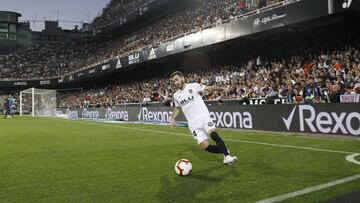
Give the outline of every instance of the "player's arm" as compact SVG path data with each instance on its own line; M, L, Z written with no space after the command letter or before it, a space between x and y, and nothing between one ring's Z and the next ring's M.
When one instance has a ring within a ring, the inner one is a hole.
M228 93L230 90L227 88L216 86L205 86L204 90L209 91L222 91L226 93Z
M172 126L173 128L176 124L175 119L179 113L180 111L180 107L179 106L175 106L175 107L172 114L170 121L171 128Z

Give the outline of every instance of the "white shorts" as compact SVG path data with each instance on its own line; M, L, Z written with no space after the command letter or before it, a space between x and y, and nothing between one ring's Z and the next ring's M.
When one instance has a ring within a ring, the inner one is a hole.
M199 144L208 139L207 133L211 130L212 130L216 129L215 125L211 118L210 117L203 119L200 120L202 121L194 125L189 125L189 128L191 132L193 137L197 142Z

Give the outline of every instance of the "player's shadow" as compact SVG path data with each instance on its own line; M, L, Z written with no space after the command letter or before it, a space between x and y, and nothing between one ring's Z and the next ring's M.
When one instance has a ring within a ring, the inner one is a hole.
M202 171L198 171L186 177L177 176L172 182L168 177L164 176L161 178L162 184L160 190L157 194L158 198L160 202L209 202L220 201L224 199L219 193L213 194L201 194L202 197L199 196L200 193L206 193L209 187L216 187L225 177L232 176L238 176L236 170L230 168L226 173L222 173L214 177L209 175L211 173L221 168L226 166L222 165L218 165L207 169ZM214 200L214 195L217 197Z

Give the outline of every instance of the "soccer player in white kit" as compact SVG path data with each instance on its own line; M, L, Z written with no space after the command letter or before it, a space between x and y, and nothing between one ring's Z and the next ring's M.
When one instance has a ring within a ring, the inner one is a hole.
M224 142L221 138L216 131L215 125L210 117L209 111L200 95L204 90L209 91L222 91L229 92L228 88L219 87L213 86L207 86L196 83L186 83L184 77L182 73L178 71L171 74L170 80L178 90L173 94L175 106L170 122L171 126L174 127L175 125L175 119L179 112L181 108L188 122L189 128L194 138L197 142L200 147L205 150L212 153L222 153L224 156L223 164L231 165L237 161L237 156L231 156ZM216 145L209 144L208 135L216 142Z

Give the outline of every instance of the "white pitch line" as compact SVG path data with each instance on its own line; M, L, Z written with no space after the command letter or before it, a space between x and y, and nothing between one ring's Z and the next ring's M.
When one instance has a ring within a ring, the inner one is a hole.
M360 165L360 161L358 161L354 158L357 156L360 156L360 154L352 154L347 156L346 155L346 160L355 164Z
M356 138L348 135L333 135L332 133L331 137L327 137L326 135L318 134L313 134L298 132L289 132L277 131L279 132L273 131L258 130L238 129L223 128L221 129L226 131L245 132L249 132L258 134L262 136L284 137L290 137L304 139L312 139L321 140L332 141L351 142L359 142L360 138ZM273 134L276 133L278 134Z
M264 145L269 146L280 147L296 149L308 150L324 152L336 153L345 154L356 154L359 152L351 152L335 150L306 147L289 145L277 144L267 143L254 141L250 141L233 139L224 138L224 140L228 141L246 143L251 144ZM78 122L86 124L90 124L118 128L128 129L142 131L159 133L176 135L187 136L191 136L188 134L180 133L176 133L172 132L155 130L145 129L136 128L130 127L120 126L108 125L99 123L85 122L78 121Z
M305 194L320 190L324 189L337 185L342 184L356 180L360 178L360 174L356 174L358 175L355 175L341 179L336 180L323 184L308 188L300 190L282 195L277 196L270 198L258 201L255 203L271 203L278 202L291 198Z
M241 140L231 139L225 138L224 140L232 141L236 142L240 142L252 144L264 145L271 146L279 147L290 148L298 149L309 150L325 152L337 153L346 154L353 154L357 152L351 152L335 150L324 149L309 147L296 146L290 145L277 144L267 143L253 141L249 141Z
M276 132L272 131L254 130L235 129L225 128L220 128L220 129L225 131L242 132L246 132L257 133L257 134L261 133L260 135L264 136L263 134L267 134L265 136L284 137L289 137L305 139L311 139L322 140L331 141L352 142L359 142L360 138L351 138L353 139L346 138L342 138L338 135L331 135L334 137L314 137L318 135L317 134L311 135L313 134L309 134L298 132L300 133L288 132L277 132L278 134L275 135ZM103 123L114 124L142 124L146 125L146 123L135 123L124 121L117 121L111 122L108 121ZM72 122L77 122L81 121L85 122L88 121L88 122L93 120L81 120L65 119L61 119ZM171 126L168 124L163 124L160 126ZM58 119L60 118L56 118L54 119ZM143 128L145 127L141 127L139 128Z

